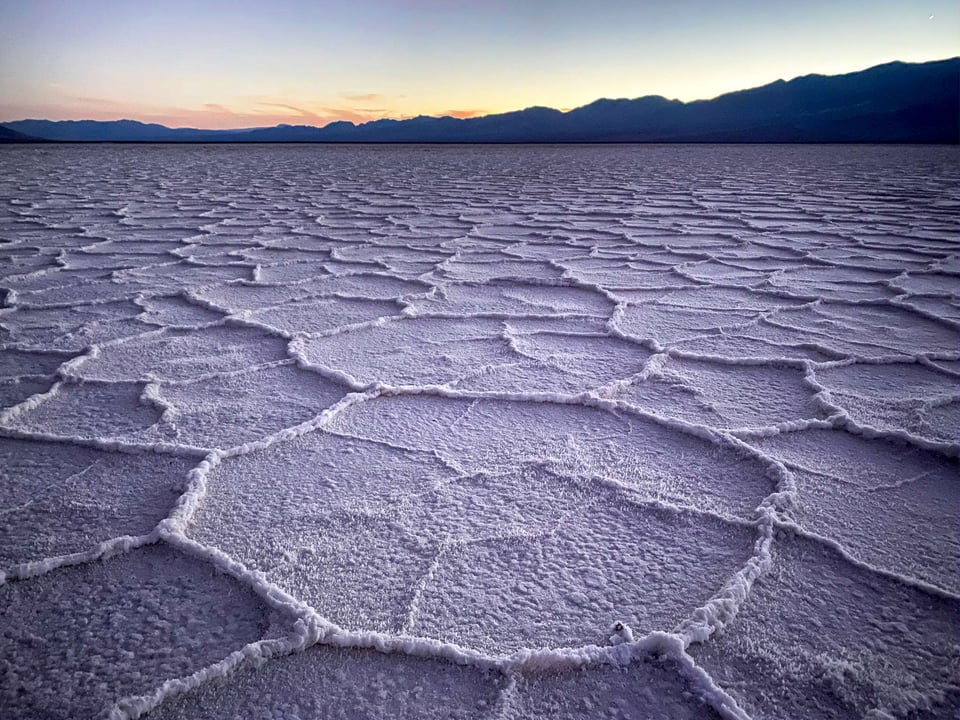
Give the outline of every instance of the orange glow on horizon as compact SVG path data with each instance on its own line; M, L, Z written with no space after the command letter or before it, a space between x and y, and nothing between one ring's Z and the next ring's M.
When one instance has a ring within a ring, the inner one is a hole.
M348 121L357 124L390 116L386 113L376 114L357 112L348 108L332 110L328 113L301 113L290 110L286 112L277 107L262 111L235 111L219 105L209 105L199 109L189 108L145 108L134 106L124 107L119 104L107 107L82 109L65 105L50 105L25 109L0 103L0 118L9 121L31 118L55 120L88 120L107 121L127 119L147 123L156 123L172 128L186 127L204 129L237 129L274 126L280 124L323 126L336 121Z
M447 116L462 119L467 119L492 114L485 110L471 109L469 110L448 110L438 114L440 116Z
M115 121L126 120L159 124L172 128L191 128L221 130L269 127L281 124L322 127L333 122L344 121L360 124L381 119L406 119L420 115L465 119L482 116L504 110L458 109L411 113L398 109L374 109L343 107L327 107L311 111L292 104L277 102L261 103L253 110L235 110L222 104L208 103L198 108L148 107L109 101L91 101L85 98L83 103L33 105L29 108L0 102L0 123L26 119Z

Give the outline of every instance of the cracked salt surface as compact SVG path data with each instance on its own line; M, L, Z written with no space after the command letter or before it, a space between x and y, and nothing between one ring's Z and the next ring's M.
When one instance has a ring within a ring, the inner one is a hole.
M954 718L960 701L960 160L956 148L782 147L24 147L0 151L0 602L0 716L14 718L451 717L462 718Z

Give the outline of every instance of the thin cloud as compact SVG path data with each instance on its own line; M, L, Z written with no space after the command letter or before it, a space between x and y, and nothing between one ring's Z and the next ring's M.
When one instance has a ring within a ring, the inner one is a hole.
M328 107L323 109L324 114L336 120L346 120L357 124L367 122L374 119L378 119L377 115L365 112L352 108L344 108Z
M439 114L442 116L448 116L460 119L466 119L481 116L488 114L488 111L481 109L467 109L463 110L447 110Z
M100 107L129 107L129 104L112 99L88 96L71 96L66 98L66 102L73 102L88 105L94 105Z
M341 97L351 102L361 102L365 103L378 102L387 98L384 95L379 93L366 93L362 94L342 94Z
M303 118L307 118L315 120L320 117L315 112L296 106L284 103L274 102L262 102L258 103L263 106L281 108L293 111Z

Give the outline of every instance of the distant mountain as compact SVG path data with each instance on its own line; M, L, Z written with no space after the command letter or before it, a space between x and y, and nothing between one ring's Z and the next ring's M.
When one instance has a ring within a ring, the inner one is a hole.
M41 142L46 142L38 138L29 136L23 133L1 126L0 127L0 143L18 143Z
M855 142L960 143L960 58L917 64L894 62L839 76L811 75L688 103L656 96L617 100L603 99L567 112L541 107L468 119L422 116L405 120L378 120L358 125L339 121L323 127L280 125L275 127L240 130L174 129L127 120L107 122L26 120L4 123L10 129L49 140L74 141L229 142L360 142L383 143L406 142L494 142Z
M171 129L159 124L147 124L131 120L105 121L82 120L77 121L24 120L3 123L4 127L35 137L56 141L85 142L174 142L178 141L195 142L216 141L223 135L224 131L183 128Z

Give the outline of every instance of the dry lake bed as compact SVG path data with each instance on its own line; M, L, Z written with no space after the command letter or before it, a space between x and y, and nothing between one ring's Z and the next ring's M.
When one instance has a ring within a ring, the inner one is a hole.
M957 718L960 692L960 151L955 147L794 146L35 146L0 149L0 715L6 718L601 718Z

